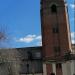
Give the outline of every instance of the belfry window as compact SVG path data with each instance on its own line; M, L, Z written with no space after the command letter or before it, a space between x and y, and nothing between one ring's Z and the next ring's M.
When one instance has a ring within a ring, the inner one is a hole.
M54 3L51 7L51 12L53 13L57 13L57 7Z

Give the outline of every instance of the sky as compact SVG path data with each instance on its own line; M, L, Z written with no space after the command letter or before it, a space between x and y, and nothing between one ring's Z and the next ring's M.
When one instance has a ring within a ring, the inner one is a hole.
M41 40L41 29L40 14L40 0L0 0L0 31L4 32L6 38L5 40L1 40L0 43L0 47L5 47L9 48L8 47L12 48L27 47L36 46L40 46L42 45ZM72 43L75 43L74 40L75 39L74 34L75 34L74 29L74 10L75 6L74 4L74 0L67 0L68 7L69 19L70 23L70 27L72 39Z

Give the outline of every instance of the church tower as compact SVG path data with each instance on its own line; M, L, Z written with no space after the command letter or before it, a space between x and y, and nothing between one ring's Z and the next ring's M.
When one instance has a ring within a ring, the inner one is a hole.
M42 38L43 50L42 48L43 52L43 60L45 60L46 64L44 65L46 69L46 72L48 72L44 75L54 75L54 74L51 73L55 73L55 75L59 75L63 75L62 72L62 64L61 64L63 60L63 55L64 57L65 53L67 53L71 51L71 45L70 32L68 18L67 14L66 5L64 0L41 0L41 12L40 10L41 14L41 24L42 34Z

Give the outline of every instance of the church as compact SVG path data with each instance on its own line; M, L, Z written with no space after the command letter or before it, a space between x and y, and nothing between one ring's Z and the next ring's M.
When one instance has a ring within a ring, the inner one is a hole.
M42 43L42 46L36 47L21 48L7 49L0 49L0 75L75 75L75 54L73 50L75 48L75 45L71 45L70 29L68 15L67 8L65 0L41 0L40 3L41 7L40 8L41 24ZM73 46L73 49L72 48Z

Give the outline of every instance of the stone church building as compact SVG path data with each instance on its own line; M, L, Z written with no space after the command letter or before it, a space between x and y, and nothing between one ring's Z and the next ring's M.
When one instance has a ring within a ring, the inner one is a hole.
M65 0L41 0L40 2L41 8L40 6L41 23L42 42L42 48L41 46L37 47L20 48L8 49L0 49L0 75L75 75L75 55L74 51L75 49L75 45L71 45L70 30L68 18L68 14Z

